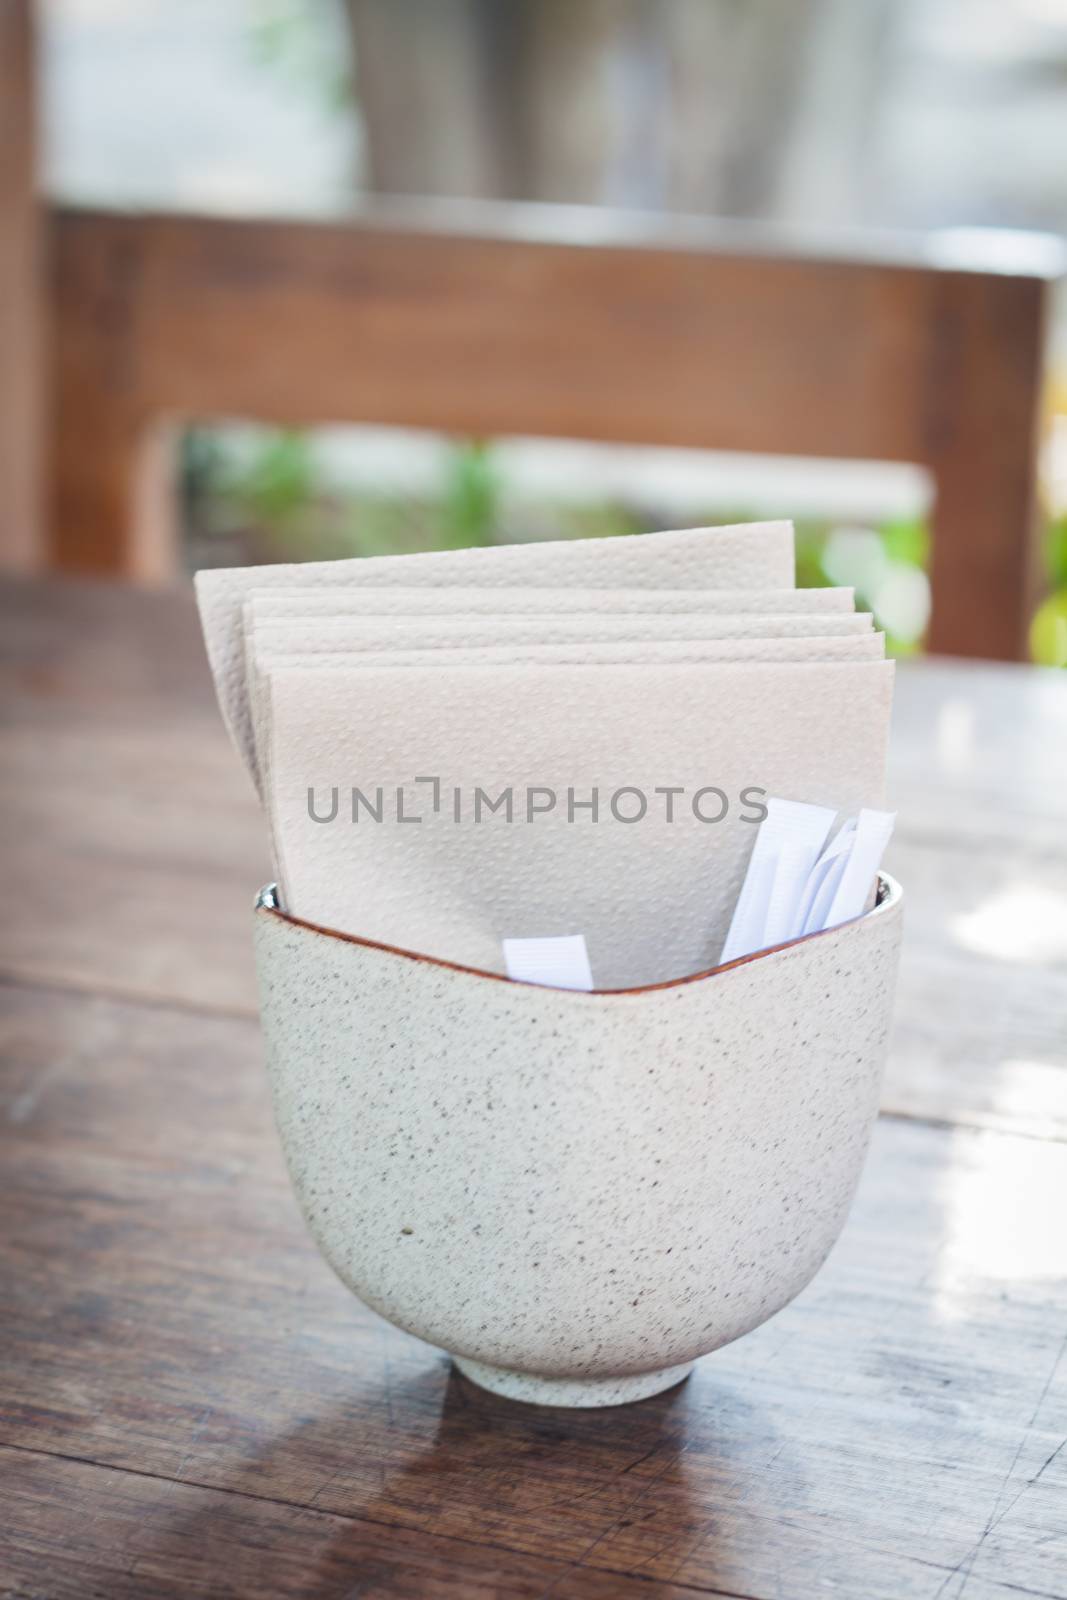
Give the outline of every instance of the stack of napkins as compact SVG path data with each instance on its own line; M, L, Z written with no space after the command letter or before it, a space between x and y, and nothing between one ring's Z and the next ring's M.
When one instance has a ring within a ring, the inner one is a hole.
M855 614L850 589L795 590L792 529L786 522L641 536L201 573L196 587L222 711L267 812L282 905L294 916L361 937L494 972L509 970L504 943L581 935L597 989L636 987L706 970L720 960L768 797L800 801L850 816L881 805L893 670L869 615Z

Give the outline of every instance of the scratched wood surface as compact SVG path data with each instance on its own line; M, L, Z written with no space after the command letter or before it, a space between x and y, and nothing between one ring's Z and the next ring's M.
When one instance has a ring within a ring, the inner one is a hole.
M967 1600L1067 1597L1067 818L1067 680L1018 669L922 664L901 671L895 732L896 869L909 899L907 947L885 1105L850 1224L823 1272L793 1305L756 1333L701 1363L688 1385L636 1407L591 1414L512 1406L458 1380L441 1356L366 1313L327 1271L303 1232L274 1138L261 1069L248 954L250 894L266 872L259 819L218 723L187 595L136 596L103 586L10 584L0 604L0 792L5 910L0 928L0 1596L28 1600L401 1596L746 1597Z

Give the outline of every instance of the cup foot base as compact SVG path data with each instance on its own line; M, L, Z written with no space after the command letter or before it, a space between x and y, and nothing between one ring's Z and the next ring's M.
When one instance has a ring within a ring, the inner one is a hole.
M494 1366L463 1357L453 1356L454 1365L473 1383L495 1394L528 1403L559 1407L584 1408L615 1406L645 1399L672 1387L684 1380L693 1369L693 1362L633 1375L592 1378L565 1378L542 1376Z

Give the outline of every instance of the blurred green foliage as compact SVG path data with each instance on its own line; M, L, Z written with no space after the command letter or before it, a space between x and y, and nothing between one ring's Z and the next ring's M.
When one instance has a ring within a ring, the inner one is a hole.
M303 0L252 0L248 37L251 56L256 63L272 69L329 111L348 109L354 104L354 88L347 37L344 50L337 50L331 37L331 29L322 27L323 18Z
M317 487L313 464L305 437L300 432L284 431L271 440L250 466L246 474L231 487L241 495L251 514L268 525L275 524L284 529L299 521L302 511L313 502Z
M319 559L459 548L495 542L500 524L500 487L490 447L476 442L457 444L449 449L439 494L429 499L363 491L340 494L325 487L308 434L298 430L264 430L260 443L250 451L224 448L215 429L195 428L185 434L182 467L183 518L192 540L194 563L213 564L214 553L235 562Z
M1030 646L1032 659L1040 664L1063 668L1067 667L1067 515L1062 515L1050 525L1046 547L1046 566L1051 592L1037 610L1030 629Z
M490 447L481 441L454 448L449 455L441 502L439 543L441 548L448 549L487 545L493 542L499 519L499 485Z
M886 554L890 560L925 570L929 569L930 537L928 525L923 518L891 520L882 524L879 531Z
M607 501L587 504L517 503L506 492L491 444L482 441L457 442L447 447L438 492L426 494L329 489L323 482L309 435L297 430L265 430L250 450L227 449L212 428L195 428L185 434L182 485L192 566L362 556L457 548L536 538L605 537L647 531L668 521L660 508ZM855 588L857 609L872 611L894 656L921 651L928 593L929 529L923 518L889 519L874 527L846 528L829 519L804 518L796 522L796 582L801 588L845 583ZM1067 519L1051 524L1047 542L1049 595L1036 614L1030 633L1034 661L1067 666ZM690 523L748 521L752 512L740 507L697 506Z

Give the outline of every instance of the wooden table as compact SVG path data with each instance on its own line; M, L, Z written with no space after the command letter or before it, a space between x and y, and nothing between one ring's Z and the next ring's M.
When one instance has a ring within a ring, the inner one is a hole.
M1020 669L925 663L899 671L893 781L901 816L891 864L910 902L896 1035L881 1118L852 1219L825 1269L795 1303L759 1331L703 1362L686 1386L630 1409L582 1414L529 1409L492 1398L457 1378L442 1355L388 1328L335 1282L304 1233L274 1139L261 1063L250 962L250 898L266 872L261 822L218 722L189 599L69 584L9 586L3 596L3 836L0 1328L0 1595L26 1600L123 1600L159 1597L679 1597L1014 1600L1067 1594L1067 677Z

